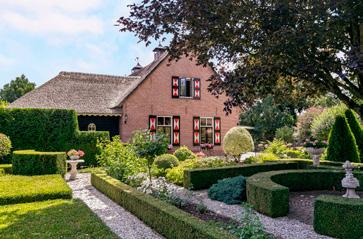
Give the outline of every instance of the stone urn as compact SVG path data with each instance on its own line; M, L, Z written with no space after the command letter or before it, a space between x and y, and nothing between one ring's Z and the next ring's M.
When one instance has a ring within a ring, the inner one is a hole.
M311 147L307 147L305 148L308 153L312 156L313 164L313 166L319 166L320 162L320 158L323 153L325 149L326 148L317 148Z
M353 166L350 161L346 161L343 166L344 170L345 168L346 173L345 177L341 181L343 189L344 188L346 188L346 192L343 196L343 197L348 198L360 198L359 195L356 194L355 189L359 187L360 185L358 179L354 177L353 173L352 172L354 167Z
M80 160L79 158L81 157L77 156L70 156L70 160L65 161L71 165L70 178L68 179L73 180L75 180L77 177L78 172L77 169L77 165L80 163L84 163L84 160Z

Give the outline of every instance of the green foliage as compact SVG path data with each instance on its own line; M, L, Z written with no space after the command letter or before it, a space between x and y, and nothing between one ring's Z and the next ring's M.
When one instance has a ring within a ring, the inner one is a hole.
M188 169L203 168L213 168L226 166L235 165L235 162L219 158L220 157L209 157L205 158L200 158L188 159L184 161L180 162L180 164L176 167L167 170L166 179L171 182L178 185L183 185L184 175L184 171Z
M72 199L72 191L60 175L53 175L31 176L24 176L6 175L4 176L0 176L0 205L9 204L25 203L26 202L40 201L60 198L65 199Z
M253 133L254 139L258 141L263 140L272 140L275 135L276 128L277 129L285 126L289 127L293 126L295 122L294 116L285 108L278 106L271 95L256 104L247 111L241 114L240 119L240 125L245 125L254 127Z
M340 104L342 102L333 94L329 94L328 92L328 94L317 97L309 98L307 100L308 105L312 106L310 107L328 108L335 106Z
M210 187L214 184L221 179L239 176L241 175L245 177L248 177L254 174L261 172L280 170L293 169L297 169L302 167L306 167L306 163L302 162L294 161L291 162L288 161L284 162L276 162L261 164L253 164L249 165L233 166L214 168L197 168L186 170L184 173L184 181L183 186L188 189L198 190L202 189L206 189Z
M244 212L242 221L243 223L243 227L241 227L240 232L240 239L265 239L274 238L271 236L266 234L265 230L264 232L264 227L259 218L253 209L250 205L244 205Z
M99 153L97 156L97 159L100 165L105 169L107 173L113 177L125 182L129 176L133 175L146 170L146 163L144 159L137 157L134 149L130 144L122 143L119 136L113 136L112 141L108 140L103 140L98 142L97 146Z
M248 130L242 127L237 126L230 129L228 131L225 135L223 141L223 149L226 154L234 157L237 158L242 154L248 152L253 151L254 149L254 143L252 137L248 131Z
M236 238L225 232L220 230L168 203L149 195L142 193L123 183L104 174L92 174L91 179L92 185L100 191L109 197L118 204L133 214L159 233L167 238L183 239L187 238L210 239L229 239Z
M12 165L10 164L0 164L0 176L6 174L12 174Z
M271 217L287 216L289 209L289 190L294 191L328 190L338 190L342 189L341 184L341 180L345 175L343 171L323 169L311 170L285 170L260 173L253 175L247 179L246 189L247 193L247 201L258 211ZM361 183L361 187L357 190L363 190L363 172L356 172L355 175Z
M239 176L231 178L227 178L220 180L215 184L208 190L208 196L213 200L221 201L227 204L239 204L246 199L246 181L244 177L242 176Z
M26 76L22 74L20 77L16 77L16 79L11 81L9 84L5 84L2 90L0 90L0 99L4 100L11 103L12 102L29 92L35 88L35 83L31 83Z
M66 172L66 154L63 152L39 152L31 150L23 150L21 151L14 151L13 153L12 168L13 174L20 175L37 175L56 174L60 174L64 176Z
M196 155L186 146L181 146L183 147L179 147L174 153L174 154L178 159L179 161L183 161L187 159L192 159L196 157Z
M297 117L296 128L296 137L299 142L303 142L307 139L309 139L312 137L311 126L314 119L322 113L324 109L322 108L314 107L310 107L312 108L309 108Z
M277 157L282 158L310 158L310 156L301 148L292 149L287 146L284 141L277 139L276 139L271 142L270 141L268 146L263 152L267 153L271 153L276 155Z
M329 135L327 153L327 160L330 161L344 162L348 160L352 162L360 162L359 153L355 138L351 130L345 117L343 116L337 116L333 127Z
M278 139L282 140L287 143L291 143L295 140L294 139L293 135L294 131L292 127L285 126L277 129L276 128L275 134L275 138Z
M279 157L276 155L272 153L259 153L255 156L252 156L246 159L243 163L247 164L258 163L264 163L266 161L274 161L279 160Z
M330 132L334 124L335 120L335 118L339 115L344 115L344 113L347 108L344 104L340 104L338 105L324 110L320 115L316 116L311 124L311 130L313 138L314 138L321 141L327 140Z
M361 161L363 161L363 132L362 127L354 112L350 109L347 109L345 112L345 116L356 141L360 155Z
M10 154L11 152L12 145L10 139L4 134L0 133L0 159L1 159L6 156Z
M179 165L179 163L178 158L171 154L163 154L155 158L154 165L156 166L157 170L157 175L160 176L165 176L166 174L166 170L175 167Z
M91 211L89 207L80 200L51 200L45 201L12 205L0 206L0 214L9 216L0 217L0 238L7 239L23 238L32 239L47 239L74 238L82 239L91 238L114 239L119 238L112 233L110 229Z
M10 104L8 102L0 99L0 108L5 108Z
M57 151L67 151L73 148L81 149L85 152L85 156L83 158L85 161L84 165L90 166L96 164L95 157L97 153L96 143L98 138L109 138L108 132L82 132L78 130L78 122L76 112L72 110L50 109L0 109L0 132L1 132L9 136L12 142L13 149L16 150L33 149L39 151L46 151L50 152Z
M314 230L320 234L343 239L347 238L352 239L361 239L363 234L363 199L350 199L344 198L340 196L326 195L322 195L315 199L314 210Z

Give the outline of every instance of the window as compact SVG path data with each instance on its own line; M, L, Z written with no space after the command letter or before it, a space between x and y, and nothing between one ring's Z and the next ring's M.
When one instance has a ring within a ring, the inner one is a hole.
M200 143L203 144L210 143L208 144L213 144L213 133L214 129L213 124L213 118L211 117L201 117L200 120Z
M157 119L157 124L156 128L158 132L162 133L167 137L165 138L169 139L169 143L173 142L172 141L171 139L172 135L172 117L168 116L158 116Z
M88 131L96 131L96 125L94 123L90 123L88 126Z
M180 78L180 96L183 97L192 97L192 82L191 78Z

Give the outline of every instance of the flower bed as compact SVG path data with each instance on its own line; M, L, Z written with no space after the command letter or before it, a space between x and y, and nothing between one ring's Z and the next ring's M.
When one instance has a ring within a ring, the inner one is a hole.
M68 199L72 198L72 192L71 190L60 175L27 176L4 175L0 177L0 205L9 204L21 203L46 200L53 199Z
M107 196L142 220L148 225L167 238L178 238L182 239L187 238L210 239L221 239L236 238L231 235L218 229L199 219L171 205L166 202L145 194L103 173L93 173L91 177L92 185Z

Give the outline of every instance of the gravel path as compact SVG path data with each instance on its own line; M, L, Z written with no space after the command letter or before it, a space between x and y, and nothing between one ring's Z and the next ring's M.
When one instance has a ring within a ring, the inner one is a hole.
M92 186L90 182L90 174L87 173L83 174L78 174L78 179L71 181L67 181L68 185L72 188L73 192L73 197L80 199L87 204L90 209L97 214L108 227L118 236L123 239L162 239L163 237L158 234L133 215L115 203L107 197L101 193ZM65 177L68 178L69 174Z

